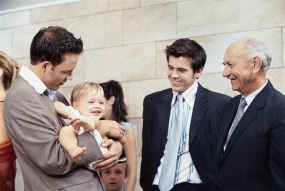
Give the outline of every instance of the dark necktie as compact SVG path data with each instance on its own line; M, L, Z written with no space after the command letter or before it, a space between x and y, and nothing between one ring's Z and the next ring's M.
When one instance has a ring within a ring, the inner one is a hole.
M44 93L48 96L51 101L53 101L55 97L56 91L51 90L47 89L46 89Z
M234 119L231 127L228 133L226 141L224 145L224 151L225 149L227 144L231 136L237 125L244 113L244 108L246 107L247 103L244 97L242 97L239 104L237 111L237 112Z

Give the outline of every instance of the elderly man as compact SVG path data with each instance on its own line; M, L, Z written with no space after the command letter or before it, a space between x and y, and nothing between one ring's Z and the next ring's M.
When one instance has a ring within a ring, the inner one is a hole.
M266 73L271 63L271 57L269 52L264 43L258 40L249 38L233 42L227 49L224 56L224 65L223 76L230 80L233 90L241 93L226 104L222 114L221 126L216 158L217 166L217 174L216 191L285 191L285 96L276 90L271 83L266 77Z

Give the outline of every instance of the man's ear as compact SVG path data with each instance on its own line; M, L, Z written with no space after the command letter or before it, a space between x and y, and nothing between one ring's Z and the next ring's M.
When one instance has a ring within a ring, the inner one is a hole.
M52 67L51 63L49 61L45 61L41 63L42 65L42 69L45 73L49 67Z
M203 71L203 67L200 67L202 68L198 69L194 75L194 76L197 80L201 75Z
M252 61L254 65L253 68L253 72L255 73L259 73L257 72L261 71L262 67L262 59L260 57L256 56L252 59L254 60Z

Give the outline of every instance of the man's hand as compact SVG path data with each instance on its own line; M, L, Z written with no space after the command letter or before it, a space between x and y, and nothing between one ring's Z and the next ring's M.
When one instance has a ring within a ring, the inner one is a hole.
M101 162L99 162L93 165L94 170L99 171L107 170L108 169L116 165L117 162L119 158L122 153L122 147L121 143L117 141L112 141L114 140L110 139L105 141L101 144L103 145L101 146L108 147L108 152L105 153L102 159L104 160Z
M97 129L102 137L108 136L107 137L116 141L120 141L123 145L125 143L126 139L124 135L125 135L125 128L118 123L114 121L108 120L100 120Z

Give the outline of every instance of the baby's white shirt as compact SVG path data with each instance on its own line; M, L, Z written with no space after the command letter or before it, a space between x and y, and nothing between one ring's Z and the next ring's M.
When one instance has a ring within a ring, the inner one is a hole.
M108 150L107 148L102 146L102 138L99 132L95 129L94 131L89 131L93 136L97 142L99 146L102 153L105 154ZM81 115L79 111L75 109L71 106L68 106L68 107L76 117L85 117ZM92 166L96 163L102 161L102 159L101 159L94 161L90 163L89 164L88 168L91 170L95 170L94 169ZM79 135L83 133L85 131L83 127L80 127L80 128L78 132ZM65 119L67 123L67 121L69 119Z

